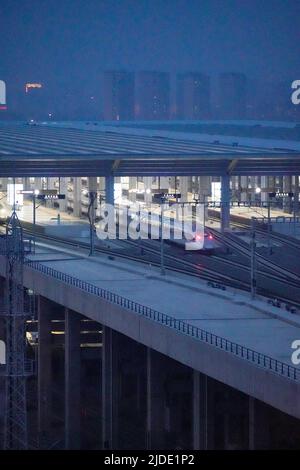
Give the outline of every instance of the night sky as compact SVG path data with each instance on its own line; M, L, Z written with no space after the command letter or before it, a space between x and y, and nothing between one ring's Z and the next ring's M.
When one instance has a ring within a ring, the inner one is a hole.
M0 0L0 18L1 24L0 47L1 53L0 76L12 85L32 81L71 83L76 86L85 85L92 89L97 86L99 74L106 69L125 69L134 70L147 69L171 71L199 70L212 75L225 71L237 71L246 73L249 78L259 78L263 80L274 80L297 79L300 75L300 1L294 0L77 0Z

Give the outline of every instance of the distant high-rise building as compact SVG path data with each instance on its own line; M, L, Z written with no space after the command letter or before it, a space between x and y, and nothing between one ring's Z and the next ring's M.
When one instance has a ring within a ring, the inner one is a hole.
M294 106L291 100L291 83L287 80L278 81L273 79L274 80L261 80L251 81L249 85L249 90L247 108L252 112L248 114L251 119L273 120L271 119L280 120L297 120L297 106ZM300 114L298 112L298 120Z
M0 80L0 110L5 111L7 109L6 102L6 85L4 81L2 80Z
M137 77L136 94L136 101L135 114L138 119L147 120L164 120L169 119L170 107L170 77L169 73L152 71L143 71L138 73Z
M240 73L225 73L220 75L219 86L219 95L217 105L217 117L228 119L238 119L246 117L246 84L247 80L245 75Z
M47 91L42 83L36 82L29 82L24 85L24 90L22 98L22 113L27 120L32 119L36 120L43 119L47 119L51 113L49 105L51 101L49 96L47 96Z
M206 118L210 117L210 80L208 76L200 73L186 73L177 75L177 112L176 114L179 119L194 120Z
M103 114L104 120L132 120L134 117L134 74L132 73L121 71L104 71L103 96Z

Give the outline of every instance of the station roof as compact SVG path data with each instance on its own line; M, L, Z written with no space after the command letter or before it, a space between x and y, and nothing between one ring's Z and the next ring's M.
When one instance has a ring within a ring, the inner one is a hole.
M202 175L220 176L226 173L250 175L269 174L276 175L285 174L300 174L300 143L295 141L271 139L260 139L236 136L207 134L198 127L199 132L173 123L128 123L120 124L97 122L88 122L26 123L8 122L0 124L0 176L84 176L113 174L117 176Z

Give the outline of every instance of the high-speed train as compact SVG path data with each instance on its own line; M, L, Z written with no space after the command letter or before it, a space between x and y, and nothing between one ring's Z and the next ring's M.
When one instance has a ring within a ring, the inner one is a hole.
M205 252L210 253L214 252L218 248L220 248L220 244L216 241L213 235L210 231L205 228L203 233L196 233L192 240L170 240L170 242L175 244L184 245L185 250L192 250Z
M172 218L163 218L163 229L164 239L166 243L175 244L181 246L186 250L203 251L201 252L211 253L220 247L220 245L213 235L211 231L208 229L198 225L198 230L194 230L191 223L183 231L182 222ZM141 211L139 215L139 230L141 238L146 239L161 239L161 216L157 215L153 219L151 216L151 222L149 225L149 213L143 212ZM134 220L134 216L130 217Z

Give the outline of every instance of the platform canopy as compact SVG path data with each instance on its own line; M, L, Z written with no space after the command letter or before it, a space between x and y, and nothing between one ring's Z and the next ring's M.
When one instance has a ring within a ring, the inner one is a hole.
M185 131L165 130L157 124L155 128L130 125L122 126L97 122L89 123L68 122L58 123L26 123L9 122L0 124L0 177L43 176L103 176L107 175L124 176L193 176L200 175L221 176L226 174L237 175L300 175L300 145L294 147L284 140L271 140L261 143L261 139L251 138L245 139L233 136L218 136Z

